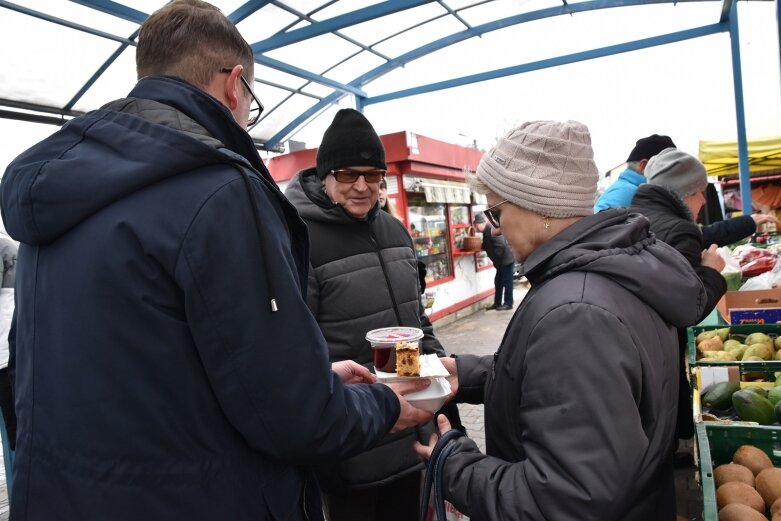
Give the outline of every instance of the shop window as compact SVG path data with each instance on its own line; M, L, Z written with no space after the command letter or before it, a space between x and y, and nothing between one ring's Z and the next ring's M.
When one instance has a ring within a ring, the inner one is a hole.
M409 194L408 209L410 231L418 259L426 265L427 270L426 279L428 283L453 276L450 246L451 239L447 216L447 208L445 204L437 203L427 203L421 194Z

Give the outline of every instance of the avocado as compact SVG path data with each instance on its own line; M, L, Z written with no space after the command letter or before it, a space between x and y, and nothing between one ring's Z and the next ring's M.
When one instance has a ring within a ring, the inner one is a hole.
M754 385L755 386L747 386L742 389L747 390L753 392L754 392L763 397L767 398L767 390L762 387Z
M774 404L774 405L780 401L781 401L781 387L774 387L768 391L768 393L767 397L769 401Z
M732 394L741 389L738 383L724 381L714 384L704 396L702 402L705 406L716 409L725 410L731 406L732 402Z
M757 422L761 425L772 425L776 420L776 415L774 406L768 399L755 392L745 389L734 392L732 396L732 403L741 420Z

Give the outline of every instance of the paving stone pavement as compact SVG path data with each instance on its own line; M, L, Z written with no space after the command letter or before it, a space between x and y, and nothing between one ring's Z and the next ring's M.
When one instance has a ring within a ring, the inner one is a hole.
M448 353L486 355L494 353L500 344L507 325L515 311L482 310L439 328L435 322L435 333ZM676 491L679 515L686 519L694 521L702 521L702 494L697 480L698 476L697 467L676 469L675 474ZM459 412L470 437L474 439L483 452L485 452L485 435L482 405L459 404ZM527 292L526 286L516 282L514 294L516 308ZM693 443L682 443L678 450L693 452ZM492 302L492 297L486 301L486 306Z

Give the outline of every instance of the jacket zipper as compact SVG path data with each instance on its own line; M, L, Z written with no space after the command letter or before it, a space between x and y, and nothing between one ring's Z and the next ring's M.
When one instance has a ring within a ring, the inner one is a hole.
M371 225L367 223L369 227L369 236L372 244L378 257L392 303L393 308L397 321L397 326L402 326L402 323L396 299L391 284L384 260L374 235L371 229Z

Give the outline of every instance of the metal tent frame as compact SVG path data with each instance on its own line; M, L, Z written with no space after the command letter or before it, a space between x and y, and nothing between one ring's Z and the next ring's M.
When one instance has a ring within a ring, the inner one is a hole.
M355 107L360 110L369 105L587 60L629 52L720 33L728 33L730 38L741 192L744 212L751 212L750 185L738 22L737 0L535 0L535 5L548 4L543 9L525 10L501 0L386 0L371 5L345 0L247 0L226 13L243 33L246 27L254 28L253 22L260 13L288 19L271 33L251 44L256 63L256 81L281 94L269 105L252 137L260 150L276 151L300 129L348 96L352 97ZM697 2L721 3L719 19L707 25L472 74L373 95L368 94L367 87L397 69L456 44L503 29L545 19L608 9L659 4L685 4ZM52 14L49 8L35 9L4 0L0 0L0 8L116 43L117 47L64 104L31 102L20 97L0 97L0 117L58 125L85 112L79 108L85 96L125 51L135 46L139 26L149 14L112 0L71 0L73 4L132 24L135 28L126 36ZM300 46L312 42L342 44L348 50L325 63L315 60L300 64L280 57ZM438 25L449 24L446 31L431 31L431 37L408 50L392 56L382 50L386 42L399 41ZM340 67L371 61L377 65L351 68L359 72L346 81L338 79ZM754 0L775 2L777 24L781 33L781 11L778 0ZM470 23L470 15L478 10L487 21ZM300 11L296 4L310 8L307 12ZM372 24L375 30L361 31ZM368 31L370 38L358 37ZM406 23L397 22L404 15Z

